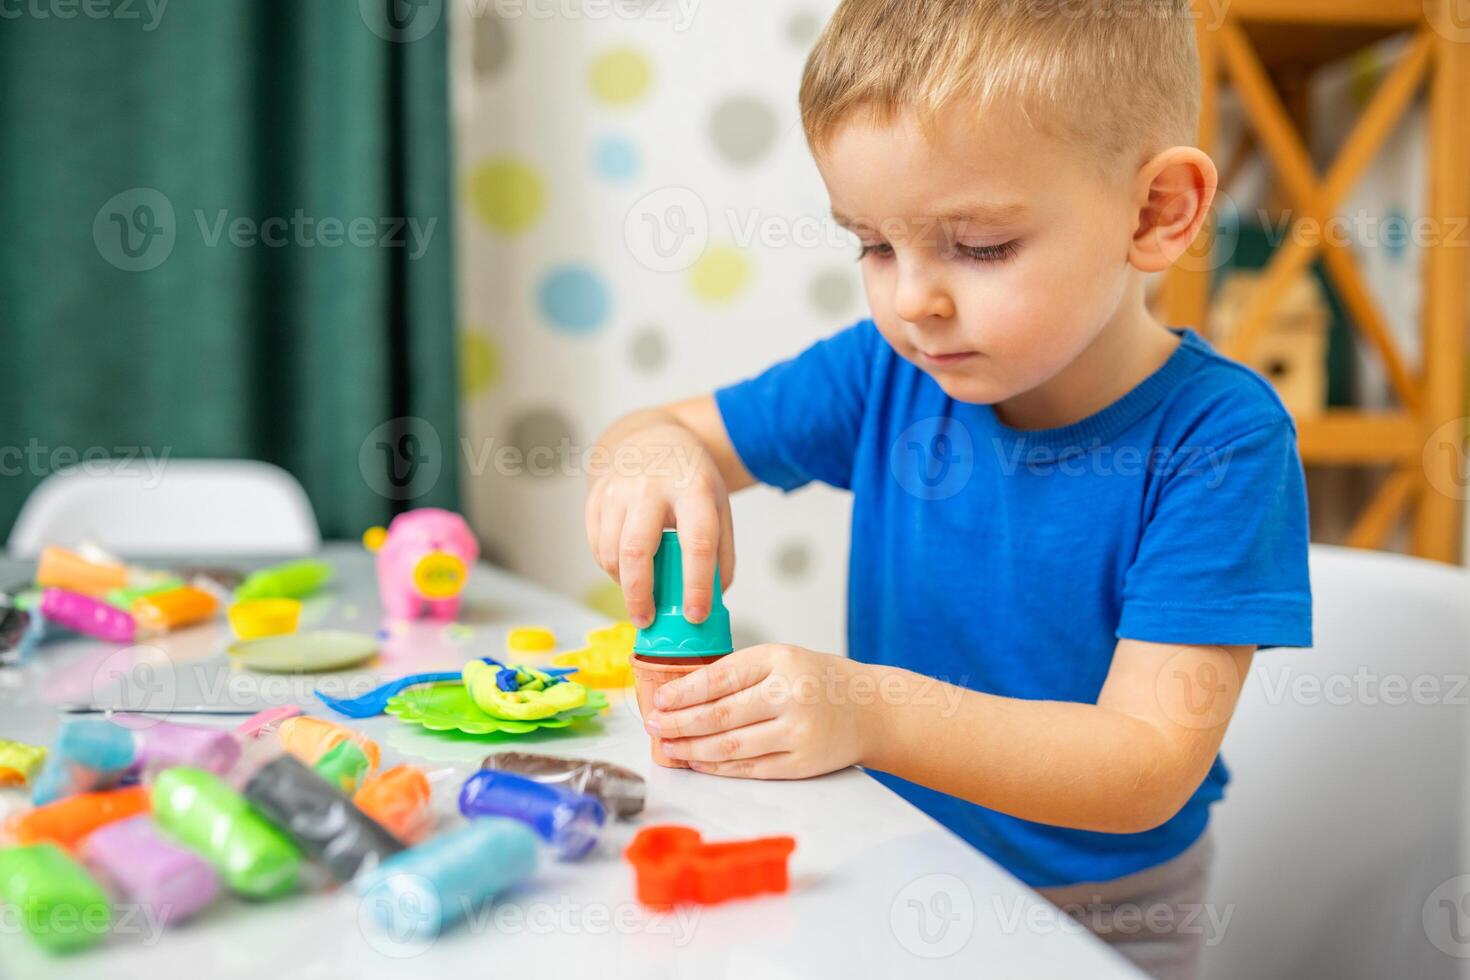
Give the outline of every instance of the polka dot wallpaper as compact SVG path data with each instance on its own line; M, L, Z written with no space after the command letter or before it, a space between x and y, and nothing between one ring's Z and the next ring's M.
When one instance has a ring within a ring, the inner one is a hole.
M458 176L463 458L468 513L492 556L610 616L621 615L621 594L589 557L583 522L588 447L604 427L627 410L702 393L749 375L865 315L854 243L829 220L826 194L802 140L796 100L802 64L836 0L749 4L649 0L635 17L626 4L598 5L610 16L531 16L537 5L454 4L454 101ZM736 497L737 582L727 597L739 644L779 640L843 652L849 504L844 496L817 486L787 496L761 487Z

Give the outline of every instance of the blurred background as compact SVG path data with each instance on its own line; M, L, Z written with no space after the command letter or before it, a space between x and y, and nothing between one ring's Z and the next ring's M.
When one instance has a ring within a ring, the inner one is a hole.
M827 199L802 141L795 96L805 56L835 4L832 0L5 0L0 9L0 335L9 376L0 393L0 530L9 530L34 487L67 466L142 465L143 480L184 458L267 460L303 485L324 537L351 539L403 509L434 504L466 513L490 559L616 616L620 595L587 555L582 519L587 447L617 414L738 380L865 315L854 243L827 218ZM1221 3L1197 5L1207 84L1204 141L1226 178L1211 237L1155 291L1162 315L1195 326L1273 380L1301 425L1317 539L1460 561L1468 484L1464 408L1467 121L1437 90L1465 76L1435 70L1438 46L1470 42L1470 21L1448 4ZM789 497L758 489L736 500L738 582L730 597L739 644L771 639L842 651L848 501L816 486Z

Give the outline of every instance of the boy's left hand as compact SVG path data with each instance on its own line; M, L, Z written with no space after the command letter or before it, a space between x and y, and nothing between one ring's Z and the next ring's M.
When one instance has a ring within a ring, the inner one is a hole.
M873 730L866 717L877 689L865 666L845 658L786 645L769 644L744 649L663 686L655 697L656 709L644 716L645 727L651 736L663 739L662 750L671 758L683 760L698 771L747 778L797 779L822 774L862 762ZM852 683L861 676L867 683ZM856 688L866 688L866 698Z

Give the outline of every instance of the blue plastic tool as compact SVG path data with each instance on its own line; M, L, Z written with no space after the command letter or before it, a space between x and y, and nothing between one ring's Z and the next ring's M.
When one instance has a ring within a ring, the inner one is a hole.
M424 673L409 675L384 684L356 698L340 699L315 691L315 696L328 708L350 718L362 719L376 716L383 713L389 700L410 687L426 684L461 680L462 671ZM575 668L549 668L544 672L562 678L575 672ZM485 657L483 661L497 667L505 666L493 658Z

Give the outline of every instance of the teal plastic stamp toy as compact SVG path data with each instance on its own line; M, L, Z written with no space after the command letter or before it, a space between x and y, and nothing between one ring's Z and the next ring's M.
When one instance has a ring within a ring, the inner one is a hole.
M681 546L676 531L665 530L655 557L653 594L655 609L653 623L639 630L635 638L634 653L645 657L664 658L709 657L732 653L733 647L729 613L723 602L719 571L715 569L713 596L710 612L706 620L698 624L690 623L683 615L683 567Z

